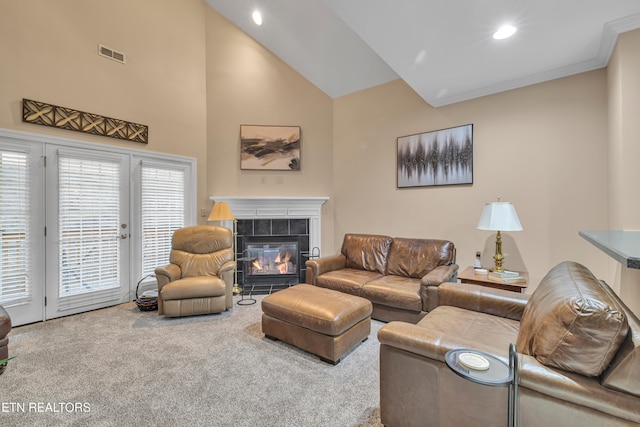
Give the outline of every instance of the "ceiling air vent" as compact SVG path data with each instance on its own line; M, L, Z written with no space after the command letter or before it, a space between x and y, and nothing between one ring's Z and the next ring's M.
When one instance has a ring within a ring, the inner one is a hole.
M99 44L98 47L98 53L99 55L113 60L122 63L126 63L126 58L125 54L114 50L103 45Z

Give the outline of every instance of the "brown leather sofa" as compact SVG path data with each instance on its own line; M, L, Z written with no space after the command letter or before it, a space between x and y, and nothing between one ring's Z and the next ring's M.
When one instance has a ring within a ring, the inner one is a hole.
M414 426L501 426L507 423L508 388L482 385L469 381L454 373L445 363L445 354L450 350L464 348L486 352L508 362L508 346L515 342L519 355L519 373L517 407L517 422L522 426L627 426L640 424L640 321L606 284L596 279L586 267L573 262L564 262L551 269L531 296L466 284L445 283L439 289L440 305L417 324L391 322L380 329L380 399L382 424L389 427Z
M9 355L8 348L8 341L9 343L8 335L12 327L10 318L8 314L4 308L0 305L0 360L8 359ZM2 374L6 368L7 362L3 363L0 363L0 374Z
M232 233L228 228L215 226L199 225L177 229L172 237L172 248L170 254L170 264L155 269L158 286L158 314L168 317L175 317L223 312L233 306L233 285L235 265L232 243Z
M358 234L345 234L340 254L306 261L306 283L366 298L372 302L373 308L372 318L383 321L401 320L416 323L429 311L438 305L438 285L444 282L456 280L458 267L455 263L455 246L451 241L426 239L394 238L380 235Z

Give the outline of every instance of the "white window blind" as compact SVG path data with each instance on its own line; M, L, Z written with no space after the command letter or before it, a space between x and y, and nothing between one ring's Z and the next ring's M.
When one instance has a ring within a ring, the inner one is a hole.
M141 212L142 234L141 256L142 262L142 277L152 274L156 267L168 265L171 246L171 239L175 230L184 226L185 220L185 185L186 173L184 169L176 169L156 164L142 163L141 172Z
M27 153L4 151L0 151L0 248L1 252L0 261L0 303L24 299L28 299L31 293L30 272L30 258L29 254L30 240L29 226L30 216L30 184L29 157Z
M120 253L119 249L120 219L120 166L117 161L89 159L60 153L59 158L59 273L59 296L61 297L103 289L118 287L120 282L119 277Z

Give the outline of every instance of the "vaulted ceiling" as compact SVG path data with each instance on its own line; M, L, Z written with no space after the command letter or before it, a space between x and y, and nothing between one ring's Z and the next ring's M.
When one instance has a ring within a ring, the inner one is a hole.
M640 0L631 0L205 0L208 4L330 96L335 98L400 78L429 104L436 107L595 69L606 67L619 33L640 28ZM507 23L517 27L516 33L508 39L496 40L491 37L498 27ZM262 13L263 23L259 27L252 19L252 12L257 9Z

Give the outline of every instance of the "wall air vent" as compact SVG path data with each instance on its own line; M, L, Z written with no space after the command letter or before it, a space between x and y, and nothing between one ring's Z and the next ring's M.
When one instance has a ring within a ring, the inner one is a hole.
M99 55L113 60L119 62L123 64L126 63L126 58L125 54L114 50L103 45L99 44L98 47L98 53Z

